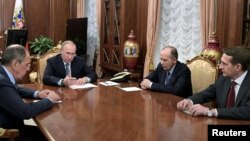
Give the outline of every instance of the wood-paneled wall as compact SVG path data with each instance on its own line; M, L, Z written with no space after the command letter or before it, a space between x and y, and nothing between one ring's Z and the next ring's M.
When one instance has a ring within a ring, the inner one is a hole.
M76 15L77 10L76 8L77 4L77 0L23 0L24 7L24 11L26 23L26 27L29 31L28 36L28 41L32 41L37 37L40 35L46 36L51 38L55 41L55 45L59 40L65 40L66 36L66 20L69 18L76 18L77 13ZM0 36L4 36L4 33L6 29L10 28L12 19L13 12L14 10L15 0L0 0ZM0 49L4 51L5 45L5 39L1 37L0 42Z
M66 20L69 18L76 18L77 14L77 0L23 0L25 17L27 29L29 30L28 41L32 41L40 35L48 36L54 40L56 44L60 40L65 40L66 36ZM239 45L242 41L241 37L242 33L242 22L243 0L229 0L225 5L225 1L219 0L218 8L224 10L218 10L218 21L217 25L218 27L217 32L220 39L222 43L221 46L224 47L235 45ZM140 43L141 53L140 60L139 58L140 65L143 65L144 60L146 52L146 36L147 24L145 24L147 21L147 12L148 0L137 0L139 6L137 8L138 13L137 14L138 19L136 20L137 26L137 39ZM3 36L6 29L10 28L11 24L12 18L15 2L15 0L0 0L0 37ZM0 50L5 50L5 38L0 38ZM229 12L231 14L224 14Z
M217 34L219 38L220 42L220 46L224 48L227 47L229 47L237 45L241 45L244 40L243 38L242 40L242 36L243 16L243 8L244 0L218 0L218 4L217 29Z

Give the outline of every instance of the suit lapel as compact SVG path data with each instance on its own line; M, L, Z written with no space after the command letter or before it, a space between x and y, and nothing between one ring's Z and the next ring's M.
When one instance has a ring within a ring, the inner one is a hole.
M180 67L180 63L178 62L177 62L175 67L172 73L170 78L169 83L171 83L176 79L177 75L181 69L178 67Z
M231 83L231 79L230 78L226 78L228 79L225 81L223 88L224 87L222 94L222 101L223 99L222 103L224 107L226 105L227 97L230 87Z
M59 71L62 76L65 76L66 74L65 66L62 59L61 54L57 61L58 65L57 65L59 70L62 70L60 71Z
M236 107L239 103L240 105L240 102L243 98L245 96L246 92L249 88L250 80L250 75L248 71L247 74L243 81L241 85L238 93L237 96L235 103L235 105Z
M71 75L75 77L76 77L77 73L76 75L76 69L77 71L80 67L77 65L76 64L75 58L74 58L71 63ZM78 67L78 68L77 69L77 67Z
M166 71L167 70L162 69L162 71L160 71L160 74L159 77L160 75L159 82L163 84L165 83Z
M5 77L7 81L6 83L12 87L16 89L17 89L17 85L13 84L7 74L3 67L1 65L0 70L1 75L0 76L2 75L2 77Z

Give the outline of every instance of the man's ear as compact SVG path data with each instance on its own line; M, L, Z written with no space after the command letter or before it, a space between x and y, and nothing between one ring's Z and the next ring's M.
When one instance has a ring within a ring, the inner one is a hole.
M176 63L177 63L177 59L176 58L172 58L172 60Z
M242 66L239 62L237 65L236 63L236 69L238 70L242 70Z
M14 60L11 62L11 66L13 69L17 67L16 66L20 63L16 60Z

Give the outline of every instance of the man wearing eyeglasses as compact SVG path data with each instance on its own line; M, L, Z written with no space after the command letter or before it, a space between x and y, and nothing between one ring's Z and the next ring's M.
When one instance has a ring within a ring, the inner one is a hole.
M44 72L43 81L44 84L58 86L67 86L76 84L79 85L84 84L90 82L94 82L97 80L97 76L95 72L90 69L84 62L83 58L76 56L76 47L75 43L69 40L62 42L62 46L60 54L57 55L48 59L47 61L47 65Z

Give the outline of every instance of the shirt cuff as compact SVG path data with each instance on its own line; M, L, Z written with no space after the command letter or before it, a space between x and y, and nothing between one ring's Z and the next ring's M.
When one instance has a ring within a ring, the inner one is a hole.
M151 90L151 87L153 83L154 82L150 82L149 87Z
M39 91L35 91L33 95L34 98L39 98L38 95Z
M57 82L58 86L64 86L63 81L63 79L61 79Z
M55 102L51 99L47 97L47 99L48 99L53 103Z
M212 109L213 116L218 117L218 112L216 108Z
M87 83L91 82L91 79L88 77L86 77L87 81Z

